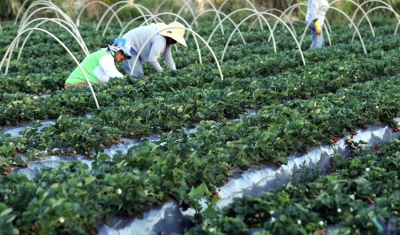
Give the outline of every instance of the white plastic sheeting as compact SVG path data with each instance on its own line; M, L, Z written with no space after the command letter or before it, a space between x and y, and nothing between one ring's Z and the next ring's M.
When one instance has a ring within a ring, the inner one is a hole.
M331 145L324 145L313 148L308 153L303 155L295 154L288 157L288 164L280 167L274 164L265 164L258 168L253 168L243 172L238 172L234 173L234 177L225 185L217 190L221 198L217 204L218 208L226 207L236 197L242 197L246 195L256 195L276 188L291 181L291 175L302 166L311 167L313 168L318 167L323 170L330 166L330 158L335 154L346 156L352 155L351 148L345 141L351 137L349 136ZM194 215L194 210L190 208L184 212L177 202L170 201L161 206L153 208L149 212L145 213L142 220L134 218L128 219L116 218L117 223L112 227L105 225L99 225L99 235L119 235L123 234L136 235L157 235L161 232L166 234L183 233L193 225L189 217ZM393 132L391 128L385 125L379 126L372 126L367 129L361 129L357 130L357 134L351 138L353 142L358 142L361 140L367 143L364 148L393 139L398 133ZM13 171L25 173L29 178L33 178L36 173L44 166L51 167L57 167L61 161L80 160L87 164L90 169L92 160L83 156L79 156L73 157L69 157L51 156L39 161L28 162L29 168L18 169L13 169ZM117 144L104 151L111 156L118 151L126 152L128 148L140 144L143 140L122 139L124 143ZM13 136L20 136L19 132L24 130L25 126L8 127L0 132L5 133L9 133ZM55 123L51 121L47 121L42 123L44 127ZM158 136L153 136L148 139L153 142L159 140ZM195 128L186 130L188 133L198 128L198 125ZM248 115L253 115L255 112L248 112ZM396 121L400 122L399 117Z

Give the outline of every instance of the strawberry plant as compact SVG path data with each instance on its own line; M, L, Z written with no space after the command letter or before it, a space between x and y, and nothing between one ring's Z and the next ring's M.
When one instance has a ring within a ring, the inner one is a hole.
M244 33L246 44L242 44L241 40L233 40L221 66L225 79L221 80L211 52L202 50L202 63L198 63L198 56L193 39L188 41L188 47L173 52L178 70L153 73L149 66L145 64L146 76L139 79L112 79L108 83L92 86L101 107L97 111L89 87L75 87L67 92L63 89L65 79L76 65L56 42L44 35L32 34L24 48L21 58L12 57L8 74L0 74L0 125L28 125L17 137L0 133L0 198L4 198L4 224L0 233L55 234L61 233L96 234L99 224L113 225L113 216L127 216L141 218L154 206L173 199L196 210L195 221L202 224L193 231L206 234L211 230L228 234L247 234L254 228L277 234L289 228L295 233L326 233L328 224L337 223L352 234L376 230L367 222L370 211L364 210L366 203L374 203L374 213L383 213L387 219L398 211L396 199L398 187L396 179L398 171L397 146L376 148L373 155L365 157L364 142L355 140L355 130L373 125L388 124L395 133L398 123L393 119L399 117L399 86L398 69L392 58L398 58L399 37L392 34L397 22L387 22L376 27L377 36L370 36L368 27L359 26L369 54L365 54L359 43L350 43L353 33L342 25L333 25L332 44L322 51L308 50L309 37L301 44L306 62L304 66L295 44L283 28L276 31L277 52L267 43L260 47L260 41L265 41L265 32L258 27ZM307 152L316 145L337 143L340 138L346 138L351 133L349 148L356 150L349 159L335 159L329 176L319 178L306 172L296 184L289 184L280 190L264 194L259 197L238 199L226 209L217 212L218 189L238 173L271 162L279 166L288 162L288 156ZM76 161L61 164L53 169L43 168L32 180L17 172L19 167L27 167L27 162L44 159L55 154L67 161L83 155L93 159L91 167ZM114 38L92 37L97 33L92 24L82 24L79 30L91 52L97 50L99 45ZM85 57L79 46L62 28L47 23L45 27L62 39L79 61ZM19 30L13 22L2 22L3 30L0 50L4 53ZM125 138L138 139L137 143L125 152L117 151L112 157L104 153L105 149L117 144L120 148ZM209 43L216 55L222 54L228 34L215 36ZM201 22L196 30L204 36L215 30L209 22ZM304 23L294 22L293 26L299 32L304 30ZM50 125L42 126L38 120L54 120ZM364 177L362 182L353 179L357 177ZM234 26L230 25L225 29L232 30ZM203 208L203 199L208 206Z

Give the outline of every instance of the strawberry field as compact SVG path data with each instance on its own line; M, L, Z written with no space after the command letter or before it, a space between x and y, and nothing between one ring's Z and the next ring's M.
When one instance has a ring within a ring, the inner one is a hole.
M241 24L239 30L230 22L217 23L212 20L199 21L186 31L188 48L174 47L173 56L178 70L157 73L145 64L145 77L135 80L129 76L92 87L95 97L89 87L74 87L65 92L63 83L77 65L60 42L80 61L86 56L81 44L63 27L49 20L38 26L43 30L21 33L20 24L10 21L1 22L0 54L3 60L0 75L0 234L99 234L99 228L105 225L112 227L121 218L143 219L148 211L172 201L195 212L190 217L191 225L173 232L185 234L325 234L330 227L338 226L330 234L380 234L372 219L381 216L386 220L395 219L398 223L400 185L398 125L396 118L400 117L400 38L397 32L399 23L397 14L387 14L386 17L370 17L371 28L365 19L356 29L349 24L331 22L325 29L330 38L324 50L310 50L311 37L308 31L300 41L306 25L301 21L277 25L273 32L264 25L249 20ZM268 192L234 199L232 203L222 209L217 207L220 188L242 173L267 165L276 170L288 163L288 156L302 155L319 146L335 147L340 139L345 139L349 153L344 157L334 152L329 171L303 168L291 182ZM121 34L121 26L114 22L102 33L108 23L99 24L81 21L77 28L86 48L92 53ZM390 141L362 149L362 141L352 141L356 135L372 126L384 126ZM55 158L57 164L42 167L32 175L32 164L45 162ZM129 146L123 151L109 151L117 146ZM18 37L19 41L11 54L9 50ZM19 135L11 135L9 130L17 130ZM133 22L132 28L143 23ZM122 64L116 67L123 71Z

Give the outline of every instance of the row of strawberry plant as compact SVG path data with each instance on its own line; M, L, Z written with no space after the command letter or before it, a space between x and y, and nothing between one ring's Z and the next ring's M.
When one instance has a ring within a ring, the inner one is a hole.
M295 102L284 107L274 106L269 108L271 112L246 118L242 123L228 122L215 126L215 122L207 123L196 132L189 134L182 131L163 135L158 143L154 144L147 142L136 147L132 147L126 154L118 153L111 158L106 155L97 155L93 168L97 175L93 182L99 183L105 181L104 184L109 184L109 178L129 172L135 172L146 175L142 178L147 180L146 187L151 187L152 191L146 190L156 198L154 202L173 198L177 200L189 200L186 194L190 189L204 183L213 188L224 184L226 178L230 176L230 168L240 168L244 170L260 161L270 151L277 151L270 156L280 157L280 151L285 156L290 149L293 144L287 144L294 138L293 133L298 137L299 132L290 126L291 122L284 119L285 115L292 116L297 113L299 119L293 120L293 126L306 126L299 122L304 114L320 119L317 112L311 113L306 110L302 113L301 108L306 107L329 115L321 126L327 123L331 123L338 118L321 108L315 107L319 102L310 100ZM149 209L149 203L146 194L136 196L134 201L129 197L122 206L118 204L119 209L114 212L138 215ZM368 84L363 84L362 90L372 92L366 97L373 97L367 101L374 105L379 105L379 98L371 93L384 89L390 92L390 87L395 87L387 82L378 81ZM38 145L38 140L42 142L44 135L49 135L48 130L54 130L54 126L37 133L30 128L26 132L33 133L31 142L26 143L32 146ZM296 143L303 143L307 146L308 141L318 140L319 133L315 132L303 139L295 139ZM347 127L353 127L346 121L337 126L329 126L329 130L340 133ZM81 137L92 138L98 143L91 132L82 125ZM68 143L68 136L65 132L66 125L60 136L47 136L47 139L58 138L65 140L64 145ZM341 98L343 94L338 94L340 98L332 99L336 106L340 101L344 105L349 104L347 100ZM102 205L110 209L104 211L113 210L115 204ZM310 122L309 127L317 132L315 125ZM75 122L70 122L68 126L77 132L73 126ZM276 130L272 125L271 120L275 120ZM261 118L266 119L259 123L254 122ZM72 138L79 140L78 133ZM277 122L277 118L282 121L283 126ZM274 143L276 146L267 146L268 143ZM129 184L126 188L119 188L123 190L129 190ZM73 166L77 168L74 171L84 166ZM287 136L281 134L286 134L284 130L288 130ZM342 118L348 116L344 112ZM266 139L262 137L270 137L274 139ZM132 209L133 205L139 209ZM264 131L255 131L259 128ZM90 198L96 196L89 194ZM43 145L39 150L47 146ZM382 87L377 86L380 82ZM324 97L328 102L329 98ZM276 141L280 139L284 142ZM114 191L118 189L114 187Z
M398 179L400 172L398 167L400 159L399 139L394 139L393 141L373 147L373 153L367 152L353 158L347 159L340 156L334 156L334 172L328 175L322 175L314 180L300 183L294 179L290 183L279 188L256 196L246 196L242 198L235 198L231 204L221 210L216 212L220 217L211 217L203 212L203 222L198 226L189 230L185 234L234 234L255 234L259 235L276 234L325 234L331 225L341 229L331 231L330 234L379 234L380 230L373 222L374 218L381 216L387 221L393 218L398 224L400 220L398 216L399 210L398 197L400 193L400 182L392 179Z
M32 40L32 47L25 46L24 51L33 56L37 53L37 58L35 63L24 57L18 61L12 61L10 70L19 74L11 73L12 79L8 78L7 83L17 83L21 89L33 89L28 93L41 93L53 91L57 88L62 88L64 79L73 68L73 63L66 62L66 58L61 60L60 55L65 54L62 48L58 46L55 47L51 55L47 55L46 49L49 43L54 44L51 40L44 43ZM257 54L263 64L254 66L250 66L250 70L238 73L226 74L229 76L239 77L254 75L258 77L261 75L266 76L273 75L291 68L295 68L301 65L301 59L297 52L293 51L288 53L279 51L272 57L267 55L273 53L269 45L264 48L260 48L258 43L255 42L240 46L231 46L232 50L238 58L243 58L243 62L237 61L240 63L246 64L253 59L254 55ZM329 60L333 56L326 56L332 53L334 57L340 56L339 58L357 48L358 52L354 56L362 56L363 50L356 44L349 45L346 49L347 53L331 51L324 53L311 52L310 55L306 55L306 60L312 63L316 60L325 61ZM180 58L191 58L190 61L196 61L197 53L194 51L181 50L176 53L178 67L184 68L191 65L179 65ZM211 56L203 48L203 63L212 63ZM377 39L373 38L374 44L365 46L369 48L384 47L388 43L382 43L376 44ZM5 90L13 93L17 91L18 86L14 87L3 86ZM346 31L339 34L344 38L350 39L352 34ZM78 52L80 48L72 41L67 45L71 44L71 49ZM197 76L204 76L206 70L201 70L202 74L191 73L190 77ZM223 49L220 44L212 48L218 53ZM285 43L289 43L288 38L281 35ZM78 53L78 59L82 59L83 53ZM396 42L392 41L390 44L394 49ZM44 79L42 75L44 72L49 73ZM230 66L223 71L230 71L232 66ZM55 59L47 59L55 56ZM243 66L246 70L249 66ZM42 79L44 84L40 84ZM88 32L93 34L93 31ZM199 70L197 65L196 70ZM263 57L264 54L268 56ZM233 58L230 60L237 60Z
M327 91L335 92L338 88L349 85L355 82L363 82L368 81L375 77L396 75L398 71L392 59L397 54L397 50L385 51L387 57L383 57L382 51L378 50L366 58L361 58L359 62L346 63L338 60L333 60L325 64L318 64L318 67L310 66L299 67L298 69L279 74L275 77L269 77L261 79L255 77L243 79L230 77L222 81L215 81L208 85L203 81L204 87L208 89L217 89L213 92L221 95L233 93L239 97L234 103L243 104L231 114L226 112L216 115L206 113L208 104L203 104L202 113L206 116L213 118L223 116L232 117L236 114L242 112L244 108L253 108L258 109L261 105L276 103L300 97L306 97ZM0 117L0 123L9 125L26 120L55 118L62 114L70 114L81 115L91 111L94 105L91 94L87 92L87 88L79 88L73 93L58 91L48 97L33 97L27 93L3 94L2 99L3 103L1 109L5 111ZM173 79L166 75L160 79L149 78L127 85L127 81L118 81L96 88L98 98L102 106L133 106L137 100L143 97L142 103L147 104L157 103L153 98L161 88L170 90L158 94L162 96L180 96L180 91L186 91L201 99L205 97L200 89L185 86L198 83L198 79L204 72L193 76L197 71L193 71L192 73ZM246 72L243 67L236 68L232 65L226 68L231 68L232 74ZM195 112L183 113L193 117L197 116ZM197 122L197 119L186 118L184 121ZM329 71L333 66L338 71ZM179 122L172 126L182 126ZM247 94L244 98L240 93ZM86 91L83 94L77 91ZM147 117L151 120L155 117ZM217 101L211 100L212 104ZM197 102L196 106L201 105Z
M236 103L241 94L221 90L218 94L211 93L212 97L205 104L201 104L193 89L184 89L185 93L180 93L166 100L162 96L154 98L150 107L135 101L132 106L112 107L97 112L90 118L76 118L66 115L60 116L55 124L42 130L31 128L23 134L21 147L16 146L16 151L23 153L42 151L46 149L51 150L60 144L66 153L75 153L88 154L89 150L99 151L107 147L111 140L117 139L122 136L134 138L171 130L178 130L183 126L193 124L205 119L218 120L224 120L225 116L235 117L243 111L243 103ZM274 141L269 142L273 156L284 157L287 152L291 153L295 151L306 152L309 146L315 145L322 141L326 142L331 137L336 135L341 136L358 126L363 126L384 122L389 123L393 126L392 119L398 116L399 111L395 104L397 100L398 80L394 77L385 78L364 84L355 84L349 89L339 90L336 94L318 95L306 101L298 100L284 104L267 106L261 109L259 115L251 116L252 121L244 127L244 130L258 126L262 119L268 117L265 121L269 126L264 128L270 130L274 129L272 139L277 135L291 135L295 138L310 136L310 142L294 145L282 153L277 154L281 148L279 143L275 147ZM286 133L281 133L280 128L288 124ZM331 118L336 111L341 119ZM223 136L231 136L227 133L217 133ZM382 90L386 91L386 95L380 95ZM304 128L306 124L310 126L308 131ZM239 128L237 123L230 128ZM119 99L120 104L127 99ZM24 143L30 141L35 142L30 144ZM242 131L237 130L233 132L241 133ZM87 136L89 131L93 136ZM304 131L296 130L301 127ZM284 138L285 142L291 138ZM147 120L142 120L144 115ZM246 141L252 142L253 138ZM268 153L264 158L269 158ZM203 92L203 96L209 92ZM273 117L278 115L282 118ZM198 91L197 96L202 91Z

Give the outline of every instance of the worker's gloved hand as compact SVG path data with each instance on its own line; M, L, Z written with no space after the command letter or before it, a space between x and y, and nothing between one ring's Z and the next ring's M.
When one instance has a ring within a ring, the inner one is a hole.
M321 25L319 20L317 19L316 18L313 22L316 30L316 34L319 35L321 35L322 31Z

